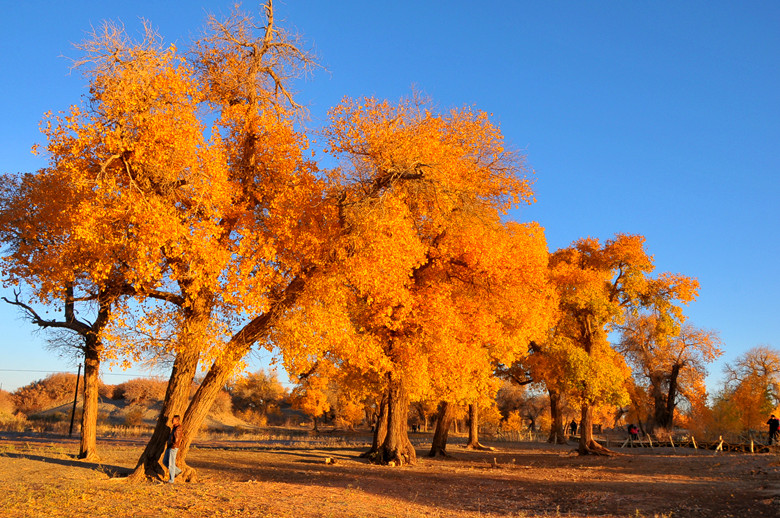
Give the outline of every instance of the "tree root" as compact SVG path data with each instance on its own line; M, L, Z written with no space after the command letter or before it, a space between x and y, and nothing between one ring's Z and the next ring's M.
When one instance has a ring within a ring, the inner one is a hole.
M447 449L439 448L435 448L430 451L428 455L429 458L434 458L438 456L446 458L451 458L451 455L445 450Z
M411 456L396 451L389 455L387 455L380 449L378 450L370 450L360 455L361 458L366 458L371 463L380 465L395 466L411 465L415 463Z
M610 456L620 456L625 455L617 452L616 452L605 447L595 441L591 441L584 447L579 447L575 450L578 454L582 456L587 455Z
M478 442L474 444L472 443L471 443L464 446L465 449L471 449L481 451L496 451L496 448L482 445L482 444Z

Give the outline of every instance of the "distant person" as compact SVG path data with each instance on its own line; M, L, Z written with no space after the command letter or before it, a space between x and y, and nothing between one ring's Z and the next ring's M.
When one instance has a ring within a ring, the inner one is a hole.
M637 426L636 427L633 423L628 425L628 431L631 441L638 440L638 438L639 430Z
M164 455L163 462L168 469L170 474L169 483L174 483L176 474L177 475L183 471L176 466L176 458L181 442L181 436L180 415L175 415L172 419L172 426L168 442L167 448Z
M576 435L577 429L577 424L576 420L573 419L570 424L569 426L570 430L570 435Z
M768 444L771 445L774 443L777 443L778 435L778 430L780 427L780 421L773 413L767 422L769 426L769 440Z

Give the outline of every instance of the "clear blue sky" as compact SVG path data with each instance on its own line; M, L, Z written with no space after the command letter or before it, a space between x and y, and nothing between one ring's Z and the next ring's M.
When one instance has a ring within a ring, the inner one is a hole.
M723 364L760 343L780 348L780 261L780 3L773 1L732 2L720 1L648 2L600 1L361 1L289 0L276 4L277 23L300 33L327 69L296 85L299 100L310 107L312 129L321 124L327 109L347 95L398 99L416 88L430 95L442 108L471 105L494 114L510 144L525 153L536 174L537 204L513 212L514 219L539 221L546 229L551 251L587 235L606 239L619 232L644 234L659 271L674 271L697 277L702 284L700 298L686 311L694 325L719 330L726 347L724 358L710 368L713 388ZM79 56L72 45L105 19L121 20L132 34L139 30L141 16L151 21L167 41L183 47L200 31L207 12L228 13L232 1L1 1L0 56L0 172L32 171L45 164L30 154L31 145L42 140L37 126L45 110L63 110L82 99L86 80L69 70L68 57ZM20 320L17 312L0 305L0 369L65 370L74 367L44 350L31 325ZM46 373L0 371L1 388L11 390ZM123 378L105 377L114 384Z

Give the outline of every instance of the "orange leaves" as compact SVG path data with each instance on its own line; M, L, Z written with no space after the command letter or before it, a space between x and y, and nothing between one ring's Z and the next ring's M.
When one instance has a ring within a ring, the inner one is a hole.
M532 201L533 195L529 180L520 175L524 172L521 158L505 150L500 132L482 112L474 113L467 109L455 110L443 115L433 114L420 99L405 100L396 105L370 98L358 101L346 99L330 112L331 124L324 130L329 152L348 161L350 168L347 178L360 184L366 189L386 187L400 179L418 177L445 187L438 194L436 201L447 213L459 204L457 197L479 200L502 212L514 204ZM423 207L435 201L429 198Z

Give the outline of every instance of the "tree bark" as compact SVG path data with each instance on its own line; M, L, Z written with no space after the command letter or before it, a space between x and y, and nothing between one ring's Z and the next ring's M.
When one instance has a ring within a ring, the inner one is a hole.
M96 437L99 393L98 388L99 384L100 348L97 336L89 333L85 338L84 385L84 396L81 420L81 437L78 458L90 461L98 460Z
M400 466L406 464L416 464L416 452L408 437L407 426L409 404L407 390L402 375L392 373L388 373L388 402L387 406L388 416L387 433L374 459L384 464Z
M592 431L593 420L592 413L592 406L586 403L582 405L582 409L580 427L580 439L577 451L582 455L592 454L599 455L614 455L614 452L606 448L595 441Z
M198 349L193 347L179 352L176 356L167 388L161 412L153 433L138 461L135 469L128 479L132 481L141 481L147 478L161 478L165 476L167 467L163 467L160 461L165 451L170 434L169 424L174 415L181 415L186 405L197 368L199 357Z
M551 424L550 434L547 441L548 443L559 444L566 444L567 440L564 431L563 416L561 410L561 398L560 393L556 390L547 389L548 391L550 402Z
M468 442L466 446L467 449L486 450L493 451L495 448L483 446L479 441L479 406L475 403L469 405L469 433Z
M677 385L680 369L680 364L674 364L668 379L668 392L661 398L656 398L655 403L655 419L657 426L670 431L673 426L674 417L674 412L676 404L677 390Z
M187 482L196 480L195 470L185 464L189 448L219 393L233 374L239 362L249 353L251 346L267 333L277 317L293 304L306 285L306 276L315 270L311 268L292 279L278 299L267 312L254 318L232 337L224 346L225 354L214 362L186 408L181 424L182 434L181 446L177 455L177 465L182 471L181 478Z
M216 361L209 370L205 378L196 391L185 412L182 421L182 439L177 458L177 463L182 470L182 476L185 481L194 481L196 476L194 470L186 464L187 455L192 442L200 429L214 401L233 373L237 363L249 351L249 347L235 351L222 361Z
M442 401L439 406L436 426L433 437L431 449L428 455L430 457L443 456L447 456L446 447L449 430L452 424L454 413L454 406L451 402Z

